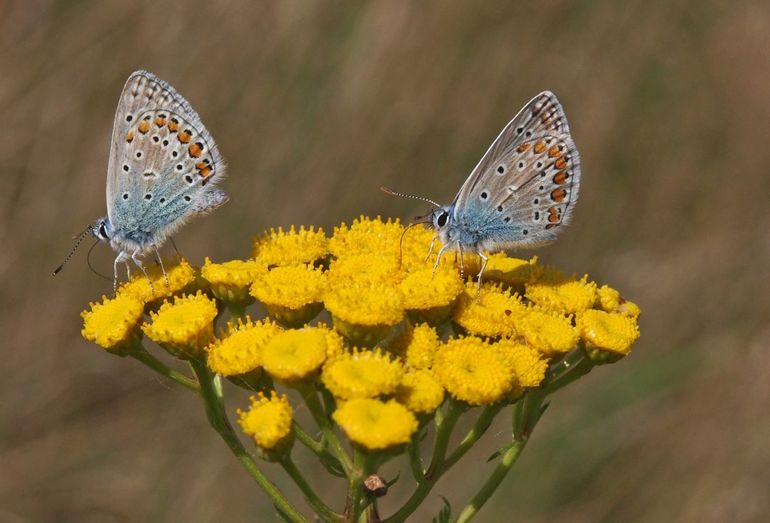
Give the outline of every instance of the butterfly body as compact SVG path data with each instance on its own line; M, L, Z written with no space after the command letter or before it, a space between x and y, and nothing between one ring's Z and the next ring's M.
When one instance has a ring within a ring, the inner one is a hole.
M109 244L118 254L114 265L131 260L142 270L141 257L158 249L168 238L192 217L208 213L227 202L227 195L215 186L224 174L224 164L213 139L190 104L170 85L146 71L136 71L128 79L123 89L115 116L106 185L107 215L93 223L90 230L96 238Z
M437 207L431 214L432 225L443 245L436 263L447 250L472 251L478 253L485 262L485 252L522 248L532 248L548 244L556 238L561 226L569 222L578 195L580 180L580 157L571 136L564 111L553 93L545 91L533 98L508 124L492 144L465 182L451 205Z

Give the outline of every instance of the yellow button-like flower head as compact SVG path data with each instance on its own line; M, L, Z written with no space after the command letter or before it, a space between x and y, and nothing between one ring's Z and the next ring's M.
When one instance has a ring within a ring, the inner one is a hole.
M331 262L329 267L328 276L331 286L338 286L352 284L374 284L397 285L403 277L397 257L393 255L384 255L380 253L367 253L352 255L346 255Z
M475 283L469 282L461 295L453 316L454 321L468 333L486 337L506 337L511 336L515 333L514 326L511 316L519 313L525 307L520 301L499 285L488 283L482 285L479 293Z
M415 322L427 322L433 325L439 325L445 322L449 317L456 299L464 289L464 284L456 268L450 266L442 265L435 271L430 267L415 270L409 273L400 284L400 289L404 296L404 304L410 317Z
M321 377L324 385L334 396L341 399L366 398L390 394L395 391L401 380L403 373L402 365L379 350L373 351L356 351L344 354L330 361L324 366Z
M543 272L543 268L537 264L537 257L534 257L529 261L508 256L505 252L499 252L488 255L488 261L483 276L483 281L488 281L499 282L519 290L522 288L523 284L533 281ZM477 256L469 256L466 265L466 274L476 274L480 269L480 262Z
M395 446L408 443L418 427L417 419L407 408L394 400L384 402L379 400L362 398L345 401L333 414L333 418L351 442L370 450L382 450Z
M586 344L586 350L593 360L600 363L615 361L629 353L631 346L639 336L639 330L635 319L619 313L609 313L597 310L590 310L581 314L578 318L577 324L580 335Z
M391 328L401 322L404 316L403 297L400 291L396 288L382 284L376 285L340 285L332 286L325 296L324 302L327 309L332 315L335 328L343 335L350 340L353 345L373 346L390 332Z
M414 412L424 414L433 412L442 404L444 397L444 390L440 384L433 376L430 372L419 370L405 373L399 386L396 393L396 399Z
M586 277L578 281L567 281L559 282L541 281L524 285L526 289L525 295L530 301L546 309L565 314L577 313L593 307L597 297L596 283L588 282Z
M118 294L115 298L109 299L103 296L101 303L90 303L90 309L81 313L83 320L83 328L81 332L84 338L108 350L120 353L140 338L140 333L137 328L143 317L144 303L131 296Z
M327 284L326 276L321 270L309 265L294 265L290 266L280 266L258 276L251 289L252 295L264 305L270 315L277 321L289 327L296 327L304 325L313 319L322 309L322 300Z
M388 348L392 352L402 358L411 369L428 369L432 366L434 356L439 347L439 338L436 329L427 324L420 324L413 327L409 327L405 329L394 338Z
M508 358L503 356L500 351L478 338L469 337L465 338L452 339L439 348L434 360L433 370L437 379L452 397L472 405L491 404L501 400L514 386L516 376Z
M228 377L243 375L256 370L261 366L263 349L272 338L281 332L281 327L269 320L253 322L247 318L246 322L239 320L238 325L230 325L228 332L225 337L216 340L207 347L208 358L207 362L210 369L217 374Z
M369 254L390 255L397 254L400 238L403 228L398 220L383 222L380 217L373 219L361 215L349 227L344 223L334 229L334 234L330 240L329 247L332 254L338 258L363 254Z
M307 378L315 373L325 362L327 354L327 343L328 329L306 327L298 330L287 330L273 337L267 344L262 353L262 367L274 378L286 382L292 382Z
M251 405L247 411L237 410L238 421L245 433L254 438L258 447L265 450L276 451L284 447L286 442L290 440L292 420L292 409L286 396L277 394L273 391L269 398L260 392L258 397L250 397Z
M151 313L152 323L143 325L142 329L148 337L159 344L172 354L183 359L199 359L203 354L203 349L213 338L213 322L217 314L217 304L199 291L194 295L189 295L181 297L174 297L173 302L165 302L158 311Z
M328 239L322 229L315 230L313 226L308 229L302 226L298 232L292 225L289 231L285 232L280 228L276 231L272 229L262 237L254 239L253 248L253 255L254 259L269 266L277 266L301 264L311 264L326 257L329 253Z
M201 271L201 276L209 283L211 290L216 297L226 303L242 307L249 305L254 301L253 297L249 294L249 290L257 275L266 271L265 266L252 260L234 260L222 263L213 263L207 257Z
M494 344L494 348L506 359L508 363L513 369L517 381L520 386L526 388L537 387L544 380L548 365L547 360L542 356L538 350L510 339L504 339Z
M127 282L121 285L118 290L118 294L130 296L141 301L146 304L153 303L168 297L192 290L196 283L196 276L195 271L186 260L182 259L175 265L169 265L167 261L165 266L167 270L165 278L159 265L151 266L146 268L149 279L141 273L136 274Z
M569 320L560 315L545 312L530 307L522 314L516 316L514 320L517 333L526 340L528 344L550 357L558 356L568 352L576 346L579 337L578 333Z

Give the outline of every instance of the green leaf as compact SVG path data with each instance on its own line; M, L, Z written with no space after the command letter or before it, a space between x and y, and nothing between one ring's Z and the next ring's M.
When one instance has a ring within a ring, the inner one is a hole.
M451 506L448 500L443 496L441 497L444 503L444 506L439 513L439 514L432 519L432 523L450 523L451 519Z
M328 472L333 475L342 478L346 477L344 470L337 459L329 450L325 448L323 452L319 455L319 459L321 463Z
M400 472L397 473L397 474L392 480L388 481L385 482L388 487L390 487L396 483L400 478Z

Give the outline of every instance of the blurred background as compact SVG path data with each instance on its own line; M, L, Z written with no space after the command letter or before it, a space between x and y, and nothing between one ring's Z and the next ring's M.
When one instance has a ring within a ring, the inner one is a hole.
M84 248L55 280L50 273L71 247L71 236L105 212L104 187L113 114L124 80L134 69L147 68L172 84L196 107L230 166L223 185L233 200L210 217L188 225L175 240L192 263L249 256L251 236L273 226L312 224L330 228L361 213L411 218L426 208L378 192L381 184L448 203L495 136L526 101L543 89L553 90L564 104L583 163L582 189L573 222L555 245L537 251L542 261L611 284L642 306L642 337L626 360L597 370L557 396L520 460L478 521L768 521L770 513L770 5L765 1L687 1L405 2L96 1L0 0L0 157L5 185L0 193L0 329L3 333L0 388L0 522L198 522L272 520L273 509L208 425L194 396L164 383L136 362L111 356L80 338L80 311L112 287L88 269ZM440 483L414 521L427 521L440 510L442 493L460 508L487 472L486 457L504 443L510 421L502 418L475 452ZM99 245L91 259L100 272L111 274L112 251ZM408 471L388 495L393 505L412 489ZM337 485L319 487L326 497L343 504ZM245 395L235 394L229 408L245 405ZM281 486L289 486L279 471L268 467Z

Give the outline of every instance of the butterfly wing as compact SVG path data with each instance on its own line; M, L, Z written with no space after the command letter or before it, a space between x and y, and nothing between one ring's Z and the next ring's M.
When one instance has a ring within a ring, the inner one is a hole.
M107 178L107 202L108 216L114 228L116 237L146 247L159 244L192 216L208 212L228 201L225 193L214 187L224 173L224 164L212 137L188 102L170 85L148 72L138 70L128 78L121 95L115 117Z
M579 155L571 136L563 108L553 93L546 91L532 98L502 131L492 144L461 188L454 201L454 221L465 230L473 232L479 246L487 251L521 246L533 247L554 241L560 225L567 224L578 196L580 177L580 162Z

